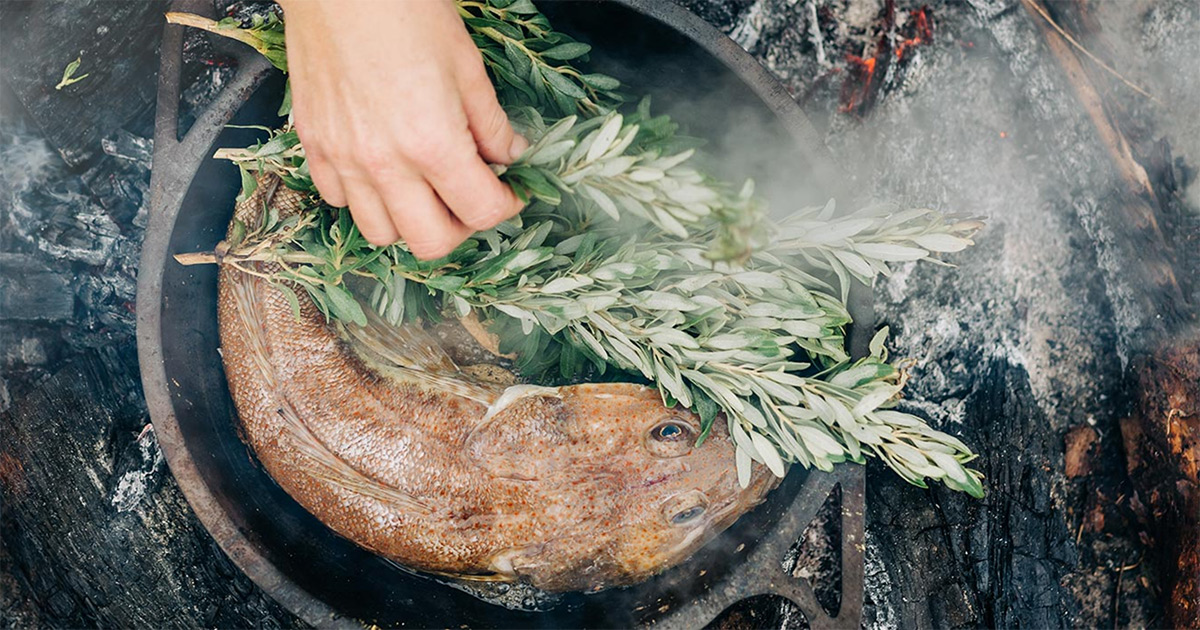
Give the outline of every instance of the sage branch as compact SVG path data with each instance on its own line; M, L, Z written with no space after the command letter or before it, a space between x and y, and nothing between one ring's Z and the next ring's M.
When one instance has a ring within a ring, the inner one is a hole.
M647 99L630 109L616 79L581 71L589 47L555 31L530 0L459 0L459 10L486 63L511 118L534 143L514 164L493 168L528 205L519 217L476 235L439 261L418 261L403 243L375 248L361 236L346 209L325 205L313 185L300 139L288 125L253 146L217 152L241 168L245 196L268 174L311 196L308 210L285 218L268 207L255 226L236 225L211 260L265 276L285 293L299 317L299 291L304 291L328 318L347 325L366 321L359 294L392 324L474 315L500 337L500 352L515 352L522 375L540 380L571 379L614 371L655 384L667 404L692 408L702 419L701 441L722 415L736 444L739 479L748 484L752 460L782 476L791 463L828 470L836 463L878 457L909 482L923 487L928 479L982 497L981 473L966 466L976 456L960 441L895 408L907 375L888 361L885 328L872 340L870 356L855 360L845 353L846 301L851 282L870 283L896 263L926 259L967 248L980 223L952 220L932 210L875 206L840 214L834 204L801 209L778 221L769 218L750 181L734 188L692 167L696 146L667 116L653 116ZM283 43L261 34L282 32L282 24L263 17L243 29L209 28L283 57ZM251 263L273 263L268 274Z

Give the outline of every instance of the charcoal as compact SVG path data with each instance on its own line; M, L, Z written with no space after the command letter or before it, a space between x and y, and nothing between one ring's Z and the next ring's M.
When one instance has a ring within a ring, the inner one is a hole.
M165 0L142 2L109 3L9 2L0 3L0 55L5 59L3 75L54 148L70 166L83 165L101 153L100 139L153 106L156 82L158 36L166 6ZM55 89L67 64L80 57L79 75L90 74L87 78L60 90Z
M58 321L70 319L74 312L74 297L71 277L52 270L36 259L26 255L0 253L0 319L11 320Z

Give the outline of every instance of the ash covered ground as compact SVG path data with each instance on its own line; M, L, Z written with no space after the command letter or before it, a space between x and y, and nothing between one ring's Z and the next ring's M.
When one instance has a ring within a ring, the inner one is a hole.
M954 269L925 264L905 265L876 287L877 318L891 327L893 354L915 360L905 406L975 447L990 487L986 500L908 486L879 466L868 473L867 627L1152 626L1160 623L1156 577L1148 567L1145 525L1125 469L1118 422L1132 406L1125 361L1141 316L1130 307L1104 217L1117 178L1092 125L1043 46L1038 24L1016 0L897 2L890 27L884 0L680 0L683 4L734 38L785 84L821 131L841 167L866 196L987 218L975 248L952 257ZM141 624L167 620L183 625L292 626L299 622L266 599L225 559L190 512L158 453L141 396L134 347L134 291L150 167L152 106L145 102L60 154L47 141L47 121L27 112L14 91L39 73L60 73L63 60L51 59L36 68L6 67L0 121L0 415L4 515L0 517L0 626ZM1200 7L1188 0L1100 4L1103 40L1086 43L1109 51L1117 69L1160 101L1119 89L1114 96L1138 124L1131 139L1144 154L1168 144L1165 170L1176 180L1178 217L1168 226L1180 249L1196 251L1200 120L1188 108L1200 100L1200 74L1182 70L1200 55ZM836 601L830 539L838 533L828 519L810 529L799 548L796 573L814 580L825 603ZM230 76L223 59L194 37L186 104L201 107ZM788 603L758 599L723 622L728 627L803 625ZM888 60L875 60L877 87L864 99L864 64L889 34ZM144 576L121 587L89 579L104 572ZM138 80L137 94L153 93L153 54ZM1184 251L1176 273L1195 276L1200 260ZM44 522L31 515L55 508L64 516ZM928 36L915 22L924 7Z

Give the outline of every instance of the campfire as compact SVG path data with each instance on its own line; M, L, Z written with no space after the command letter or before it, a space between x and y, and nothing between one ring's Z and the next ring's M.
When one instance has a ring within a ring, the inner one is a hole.
M910 378L901 407L978 451L987 496L976 500L938 488L915 488L872 465L864 481L843 476L806 505L798 539L745 549L761 567L784 567L796 582L718 613L717 627L799 627L816 608L873 627L1200 626L1200 323L1200 140L1200 78L1188 71L1200 51L1200 10L1189 0L1101 3L1088 0L679 0L755 56L800 104L860 201L892 201L987 219L973 249L948 257L952 269L900 264L867 298ZM0 119L0 337L5 363L0 385L0 481L5 517L0 523L0 610L30 626L294 624L297 618L274 603L221 554L180 493L160 449L178 436L155 435L139 386L133 327L147 312L134 296L148 209L160 9L131 2L105 15L12 5L0 9L3 59ZM194 33L183 36L181 123L187 129L245 66L234 50ZM262 5L222 1L211 15L246 17ZM238 450L239 474L253 469L247 453Z

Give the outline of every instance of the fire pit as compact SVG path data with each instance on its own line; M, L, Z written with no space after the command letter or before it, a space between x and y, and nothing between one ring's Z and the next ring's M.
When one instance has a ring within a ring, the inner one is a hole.
M951 270L901 266L873 294L878 322L892 327L892 356L916 359L904 406L978 450L988 494L983 501L910 485L868 468L862 617L866 627L1189 627L1189 534L1194 534L1194 462L1196 307L1200 302L1200 187L1195 183L1200 151L1200 75L1189 71L1200 54L1200 9L1193 0L1109 2L990 0L675 0L730 37L768 70L801 106L852 188L869 196L987 217L989 226ZM159 301L134 313L134 278L160 288L173 226L157 212L145 253L159 265L137 268L143 236L158 34L165 5L92 2L83 14L72 3L0 3L0 115L0 346L4 359L0 383L0 619L37 627L296 626L332 610L284 575L258 552L266 543L244 520L218 518L233 506L231 478L209 488L200 468L218 460L251 468L249 454L235 441L190 451L177 427L192 405L220 408L225 399L172 398L165 370L146 381L161 436L148 423L133 345L135 314L172 338L200 337L187 326L163 329ZM223 86L232 88L195 129L215 130L255 89L249 73L230 86L232 52L192 35L181 118ZM155 166L155 208L178 207L212 142L163 135ZM840 541L827 546L821 521L804 536L794 575L813 576L819 602L836 609ZM788 598L762 597L740 603L721 617L720 627L800 627L804 616ZM173 466L208 528L193 516L157 445L194 456ZM84 81L54 91L65 65L82 53ZM226 189L214 186L200 216L230 207ZM260 590L212 543L215 535L238 562L259 571ZM187 248L210 248L215 241L198 234ZM266 597L291 592L288 609ZM293 518L285 513L254 515L259 520ZM218 389L220 373L200 370ZM179 50L176 30L163 50Z

